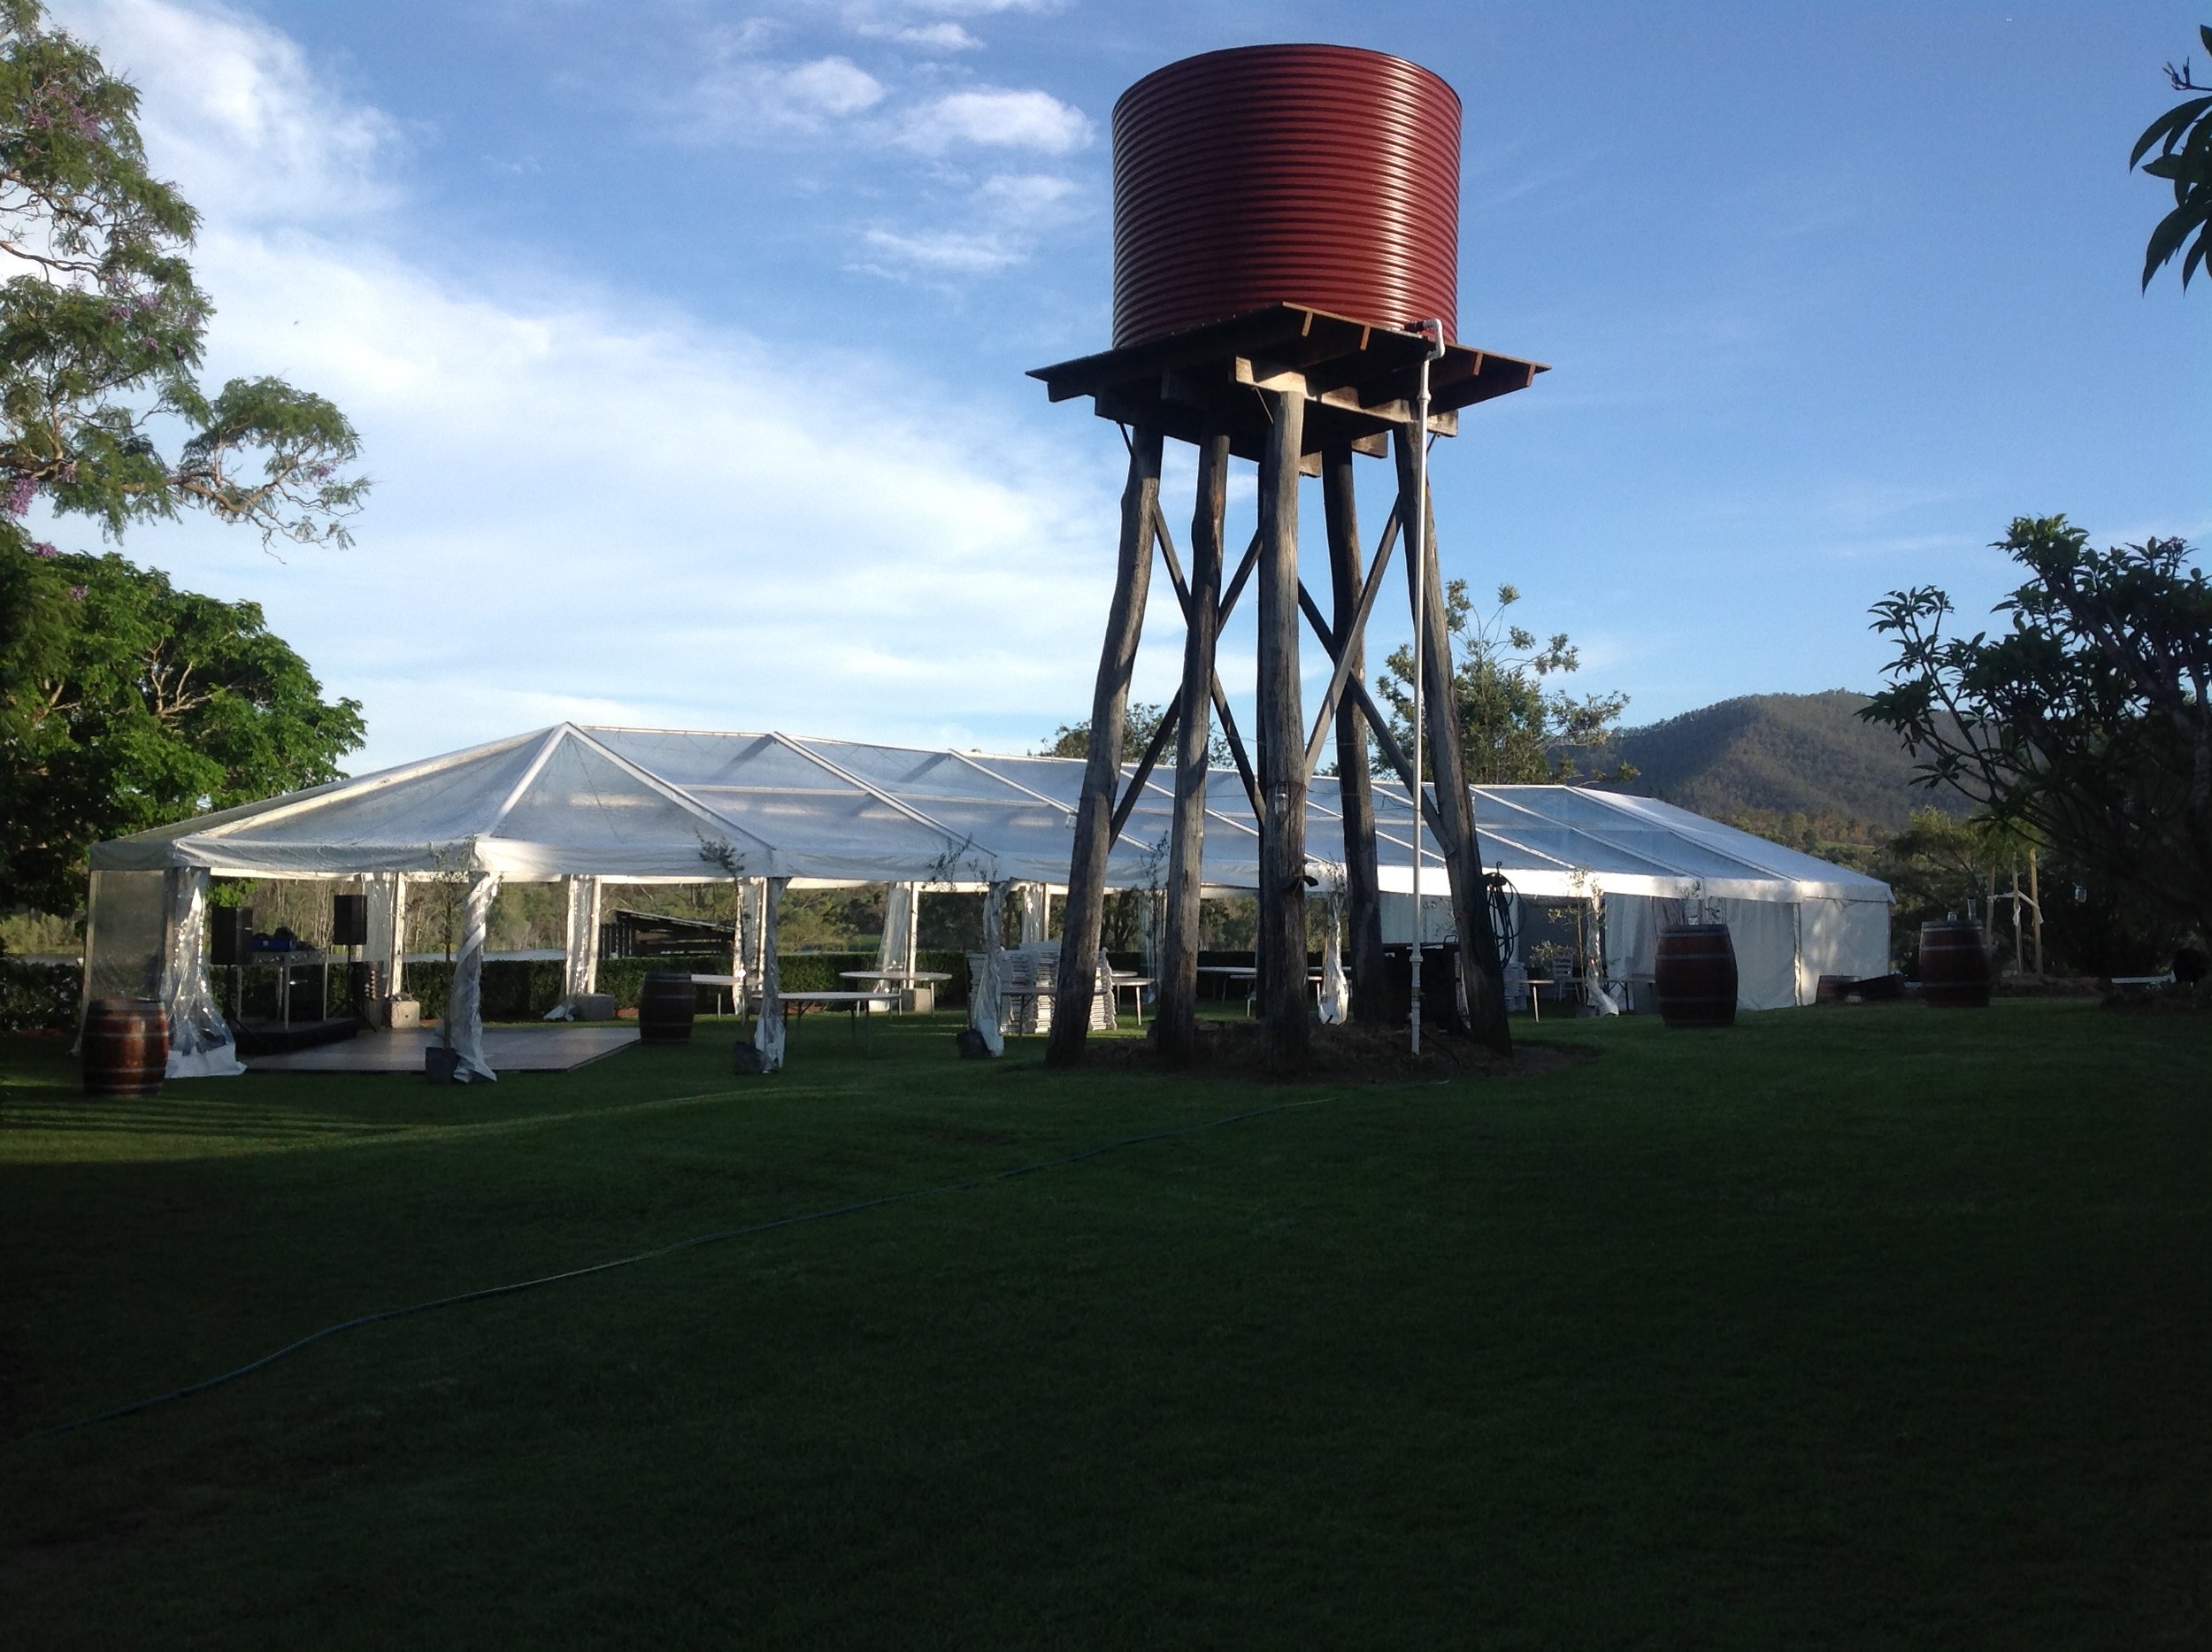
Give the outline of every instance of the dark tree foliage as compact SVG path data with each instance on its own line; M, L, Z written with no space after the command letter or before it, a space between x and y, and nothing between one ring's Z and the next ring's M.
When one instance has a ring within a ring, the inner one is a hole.
M259 607L179 591L162 575L111 555L0 560L0 611L43 617L36 649L12 650L21 672L0 711L0 900L65 912L81 899L85 855L91 842L339 777L336 758L361 743L364 729L356 701L326 702L304 660L265 628Z
M1164 705L1132 701L1126 707L1123 756L1125 765L1139 760L1158 731L1168 709ZM1091 722L1087 719L1057 727L1051 737L1032 755L1080 759L1087 757ZM1210 725L1209 765L1225 769L1233 765L1233 755L1217 725ZM1171 734L1159 759L1164 768L1172 771L1176 747Z
M2180 275L2184 289L2212 252L2212 87L2194 83L2187 58L2178 69L2170 62L2164 68L2173 89L2195 94L2154 121L2138 139L2129 164L2172 184L2176 205L2154 228L2147 244L2141 283L2146 289L2155 273L2185 248ZM2200 36L2208 52L2212 54L2212 26L2200 26ZM2146 161L2154 147L2159 154Z
M1467 778L1474 785L1626 782L1636 772L1613 757L1612 745L1628 696L1619 694L1594 694L1578 697L1553 686L1554 679L1579 670L1579 655L1564 633L1544 641L1505 617L1520 595L1509 583L1497 588L1497 606L1486 616L1474 608L1465 580L1453 580L1446 586L1446 625L1451 644ZM1409 645L1392 652L1378 687L1393 716L1394 730L1402 749L1411 750L1413 659ZM1393 773L1378 756L1378 773Z
M74 907L82 855L89 842L193 811L333 777L335 757L360 743L357 705L326 703L303 662L265 628L258 609L185 594L118 557L66 555L25 527L34 509L93 519L105 536L195 509L259 530L265 542L348 543L343 520L358 508L368 483L340 473L357 455L357 435L334 405L271 378L234 379L211 395L197 380L210 307L185 257L197 218L172 186L151 176L135 123L136 90L108 73L94 51L49 23L37 0L0 0L0 903Z
M2032 576L1996 607L2011 620L1998 634L1947 635L1950 599L1933 587L1893 593L1875 607L1875 630L1896 639L1899 657L1885 671L1892 682L1861 714L1898 731L1921 762L1920 783L1957 788L2000 825L2020 831L2093 876L2133 891L2150 905L2204 929L2212 926L2212 590L2178 538L2096 551L2063 517L2017 519L2000 545Z

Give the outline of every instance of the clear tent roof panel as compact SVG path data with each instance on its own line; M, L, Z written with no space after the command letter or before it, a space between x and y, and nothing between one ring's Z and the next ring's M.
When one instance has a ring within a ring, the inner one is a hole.
M841 881L1064 881L1085 765L1076 760L915 749L775 734L561 726L97 846L93 864L105 870L196 864L253 874L326 876L426 867L432 846L471 843L480 862L511 877L722 876L711 849L724 843L744 873ZM1475 803L1485 861L1523 887L1557 895L1567 887L1685 895L1696 887L1886 901L1881 883L1651 799L1556 786L1479 788ZM1209 775L1204 883L1216 888L1250 887L1256 878L1257 834L1240 777L1222 769ZM1165 875L1164 846L1172 817L1172 767L1162 765L1138 796L1108 863L1110 886L1156 887ZM1385 887L1398 887L1409 871L1413 818L1402 786L1381 779L1373 792ZM1316 872L1328 881L1343 856L1339 785L1325 775L1310 787L1307 847ZM1424 863L1439 864L1429 839Z

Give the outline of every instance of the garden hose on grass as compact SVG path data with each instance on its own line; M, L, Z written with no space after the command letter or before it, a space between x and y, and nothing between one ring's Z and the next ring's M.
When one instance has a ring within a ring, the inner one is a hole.
M320 1328L243 1365L173 1390L18 1437L16 1443L24 1443L122 1418L211 1390L264 1370L313 1345L345 1332L446 1308L495 1299L640 1264L688 1249L907 1203L979 1189L994 1183L1080 1163L1117 1150L1204 1132L1289 1110L1316 1107L1333 1098L1323 1096L1252 1110L1202 1123L1118 1139L1080 1151L926 1188L910 1190L689 1237L636 1254L527 1279L475 1289L366 1314Z

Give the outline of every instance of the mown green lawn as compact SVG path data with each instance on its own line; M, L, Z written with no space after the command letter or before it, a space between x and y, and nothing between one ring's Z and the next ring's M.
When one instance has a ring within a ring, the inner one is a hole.
M839 1026L808 1024L783 1076L726 1078L726 1026L568 1074L434 1091L411 1080L268 1077L174 1086L151 1103L85 1102L56 1046L0 1041L0 1645L567 1645L2205 1646L2212 1633L2212 1026L2009 1003L1986 1013L1839 1008L1751 1018L1731 1034L1669 1034L1650 1020L1543 1026L1595 1057L1543 1073L1432 1087L1279 1087L1042 1072L1033 1047L996 1065L952 1060L949 1022L895 1024L856 1050ZM232 1367L335 1319L641 1250L695 1233L918 1188L1286 1102L1313 1102L973 1188L703 1248L527 1294L366 1327L196 1399L50 1439L31 1432Z

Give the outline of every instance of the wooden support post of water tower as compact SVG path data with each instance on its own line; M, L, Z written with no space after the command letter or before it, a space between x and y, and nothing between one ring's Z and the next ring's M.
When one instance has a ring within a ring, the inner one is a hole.
M1364 680L1365 629L1390 569L1392 549L1417 498L1410 443L1457 431L1459 411L1531 385L1540 365L1452 344L1431 365L1433 403L1424 430L1410 395L1432 342L1419 333L1278 304L1211 326L1036 371L1056 401L1081 396L1133 434L1129 490L1124 496L1116 588L1102 653L1073 849L1048 1061L1079 1061L1088 1026L1104 893L1120 833L1170 738L1175 741L1174 804L1166 842L1166 932L1157 969L1159 1048L1171 1063L1189 1056L1195 1029L1199 903L1208 829L1246 840L1222 858L1248 864L1256 827L1259 992L1272 1050L1293 1063L1308 1038L1306 795L1334 735L1346 885L1356 916L1351 956L1354 1002L1379 1007L1385 999L1380 945L1361 941L1377 906L1375 792L1367 777L1369 740L1410 788L1412 765ZM1469 967L1467 1016L1478 1038L1506 1046L1502 991L1461 756L1441 583L1431 557L1423 596L1425 765L1437 783L1424 809L1448 872L1455 922ZM1186 620L1181 688L1161 734L1126 774L1121 730L1154 546L1164 557ZM1216 640L1248 580L1259 609L1256 764L1244 748L1216 665ZM1187 580L1157 503L1162 434L1198 448L1198 481ZM1326 615L1298 577L1297 479L1322 475L1334 615ZM1396 442L1399 503L1363 568L1353 489L1356 457L1387 457ZM1225 588L1224 501L1232 458L1258 465L1260 530ZM1248 827L1209 798L1210 707L1227 741L1252 811ZM1302 611L1333 670L1310 728L1302 723L1297 626ZM1146 846L1120 846L1125 868L1148 862Z
M1107 863L1112 848L1114 808L1118 786L1128 693L1147 602L1164 442L1160 426L1139 424L1131 437L1129 471L1122 502L1115 585L1094 689L1087 765L1076 814L1068 895L1064 915L1056 1015L1048 1046L1048 1063L1067 1066L1079 1061L1092 998L1093 963L1099 947Z
M1303 443L1305 403L1302 391L1262 390L1268 424L1259 457L1257 703L1258 779L1261 803L1256 960L1258 995L1270 1059L1278 1065L1295 1064L1308 1044L1306 914L1308 889L1305 844L1307 775L1299 671L1298 487Z

